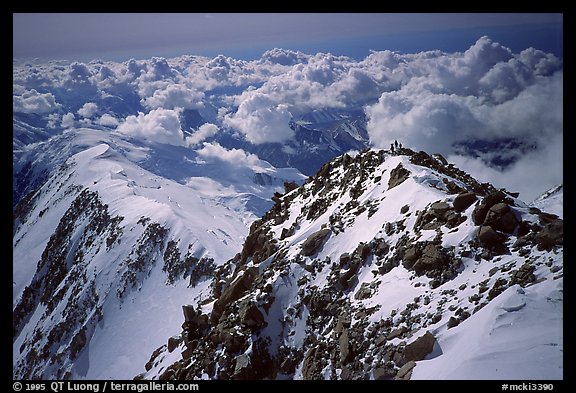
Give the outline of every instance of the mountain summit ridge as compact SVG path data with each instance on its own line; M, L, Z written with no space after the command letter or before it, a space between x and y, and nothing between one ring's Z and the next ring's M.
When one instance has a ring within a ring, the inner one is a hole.
M180 379L406 379L415 378L507 379L512 376L530 379L562 379L562 345L563 221L559 217L526 205L513 193L477 181L439 156L402 148L394 152L368 149L355 155L345 154L328 162L301 187L287 187L285 195L275 194L273 207L260 220L253 222L241 252L218 269L212 285L212 297L198 303L185 305L183 330L154 352L139 378ZM482 337L488 342L464 354L449 343L468 337ZM519 350L527 340L535 344L527 351L548 363L526 361ZM493 344L504 337L512 342L508 351ZM463 363L457 365L444 361L456 355ZM516 321L514 326L499 325L501 319ZM535 323L541 315L547 322ZM535 321L533 330L526 321ZM496 350L503 354L499 361Z

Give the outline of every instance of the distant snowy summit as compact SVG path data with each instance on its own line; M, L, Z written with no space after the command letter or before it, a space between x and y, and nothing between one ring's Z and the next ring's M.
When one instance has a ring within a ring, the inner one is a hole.
M530 205L540 209L557 215L563 218L563 184L554 187L544 193L535 199Z
M183 305L182 331L152 353L138 379L534 379L563 379L563 221L559 216L521 202L514 193L479 182L439 156L404 148L394 152L370 149L354 155L346 154L329 161L302 186L286 184L285 194L274 194L274 206L259 220L254 222L239 254L215 270L209 298Z
M207 297L214 269L232 257L242 245L251 222L273 205L270 196L282 189L285 181L303 181L304 176L292 168L277 169L266 162L240 151L208 146L198 152L179 146L160 144L143 145L133 138L92 129L77 129L56 136L31 148L25 154L19 185L24 194L13 210L13 375L15 379L95 379L108 378L125 379L141 370L139 362L123 363L128 358L145 360L166 336L177 332L181 325L179 313L183 302Z

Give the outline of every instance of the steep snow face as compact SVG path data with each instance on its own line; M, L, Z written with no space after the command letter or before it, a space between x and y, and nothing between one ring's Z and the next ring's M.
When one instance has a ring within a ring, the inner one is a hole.
M439 335L439 345L443 351L443 355L430 360L419 362L412 375L412 379L531 379L536 380L563 379L563 333L562 329L563 285L562 280L546 280L541 283L524 289L517 285L509 288L472 318L463 322L459 329L454 329Z
M126 379L138 373L155 348L180 329L182 303L203 300L210 294L210 282L214 270L238 251L257 212L269 206L267 201L274 191L281 189L283 181L303 178L294 170L275 169L267 163L256 159L236 166L235 171L207 155L187 155L184 147L136 144L129 138L96 130L82 129L62 134L40 145L28 154L34 164L42 161L46 168L55 168L42 187L30 193L16 206L13 241L13 299L14 317L13 370L15 378L107 378ZM169 173L159 165L168 160L183 162ZM70 153L70 158L58 165Z
M535 207L547 212L558 215L559 217L563 217L563 184L560 184L544 193L533 201L531 204L531 206Z
M210 299L195 306L196 316L187 320L181 334L154 352L141 378L287 379L337 379L482 378L557 379L562 377L562 340L563 222L557 216L532 209L509 193L477 181L445 161L442 156L402 149L399 154L370 150L353 156L345 155L326 164L305 185L273 198L276 205L261 219L253 224L240 254L224 265Z

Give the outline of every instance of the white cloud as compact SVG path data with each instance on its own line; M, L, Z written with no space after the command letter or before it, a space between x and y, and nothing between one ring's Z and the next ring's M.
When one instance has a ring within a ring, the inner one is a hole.
M412 60L399 70L403 77L398 88L382 93L376 104L366 106L365 111L368 117L368 131L373 145L387 148L394 139L402 140L405 146L446 154L454 153L454 143L474 139L513 138L531 138L540 140L543 135L561 134L563 121L561 61L552 56L545 56L539 51L524 51L515 57L509 50L483 37L463 54L423 53L412 56Z
M203 107L202 100L205 94L189 88L181 84L171 84L163 88L158 89L154 91L153 95L142 100L143 105L152 109L160 108L171 109L179 108L190 109L198 109Z
M307 62L309 56L306 55L299 51L295 51L282 49L278 48L274 48L263 53L261 57L261 62L268 62L287 66L291 66L296 64L303 63Z
M178 112L174 110L159 108L152 110L146 114L141 112L136 116L129 116L117 127L117 131L124 134L136 137L140 137L152 141L168 144L184 146L184 137L179 119Z
M98 61L86 64L58 62L15 63L13 69L13 106L15 111L44 114L54 112L65 113L89 99L108 113L100 117L85 106L76 113L80 123L83 116L94 118L96 124L115 127L120 119L144 106L150 113L129 116L118 127L119 131L167 143L198 146L216 133L218 128L231 127L251 143L284 142L293 138L289 123L314 110L334 108L364 110L367 116L370 140L374 146L387 148L396 139L408 147L451 155L462 154L461 144L473 141L513 140L508 146L497 151L481 152L484 163L499 156L513 161L504 171L512 174L512 168L531 164L522 158L525 146L534 145L536 150L529 154L542 162L542 173L548 168L555 170L554 154L544 154L551 141L557 141L560 149L563 130L563 62L553 55L529 47L518 54L486 37L481 37L464 52L446 53L439 50L408 54L385 51L373 52L361 61L329 54L308 55L290 50L274 49L264 53L260 60L246 61L220 55L213 58L198 56L183 56L172 59L157 58L119 63ZM202 126L185 140L178 120L179 108L200 109L201 116L213 123ZM62 126L74 126L74 117L71 112L62 118L53 113L48 120L48 127L54 127L62 119ZM487 174L493 169L483 166ZM494 169L495 176L503 170ZM516 179L528 179L517 174Z
M390 89L381 93L377 103L364 107L369 122L367 127L371 142L376 147L388 148L395 139L412 149L441 153L452 158L454 162L482 180L492 182L497 186L519 191L524 199L529 201L548 188L562 182L563 90L562 62L552 55L530 48L515 55L508 49L482 36L467 52L448 54L436 51L401 56L402 62L387 55L392 72L383 67L383 73L388 77ZM481 140L486 146L497 141L498 150L473 152L476 158L460 156L462 144L470 145ZM495 158L509 163L498 169L493 163ZM534 150L526 152L526 146L532 146Z
M94 116L98 110L98 108L97 104L90 102L88 102L83 105L77 112L79 115L85 118L90 118Z
M113 116L109 114L103 114L96 122L97 124L108 127L116 127L119 125L119 121Z
M261 164L261 160L254 154L248 153L241 149L226 149L216 142L210 143L205 142L200 150L197 151L198 155L205 159L226 162L234 166L242 165L245 166L257 166Z
M293 137L294 131L288 126L292 116L288 109L287 105L283 104L274 105L267 97L261 94L254 94L242 102L237 112L233 115L226 115L224 123L242 132L248 141L255 144L281 142L285 141Z
M546 141L546 145L523 154L520 158L508 167L502 170L488 166L482 159L456 155L448 156L447 160L467 172L480 181L489 182L498 187L502 187L514 192L519 192L522 200L529 203L544 192L554 186L563 183L563 146L562 135L557 135Z
M211 123L205 123L198 128L192 135L186 138L186 143L190 146L197 145L202 142L206 139L210 137L215 135L219 130L217 126Z
M13 111L16 112L42 114L51 112L59 108L61 106L56 101L54 96L50 93L39 93L34 89L22 91L22 88L15 91L17 91L22 94L13 96Z
M48 115L47 128L51 128L50 129L56 128L57 125L60 120L60 115L56 113L53 113Z
M62 116L61 127L66 128L70 128L74 127L75 121L75 117L73 113L70 112Z

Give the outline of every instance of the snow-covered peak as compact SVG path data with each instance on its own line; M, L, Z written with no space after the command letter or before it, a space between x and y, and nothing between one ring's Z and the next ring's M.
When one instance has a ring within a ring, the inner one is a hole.
M534 200L531 204L531 206L535 207L547 212L558 215L559 217L563 217L563 183L552 188L541 195Z
M253 224L240 253L221 268L210 300L188 306L183 332L155 351L140 377L190 379L334 379L485 378L556 379L562 376L562 315L563 221L555 216L526 206L516 195L479 182L447 162L442 156L402 149L397 153L369 150L353 155L344 155L328 162L301 187L289 187L284 195L276 194L273 208ZM534 346L529 360L519 348L529 341ZM483 345L470 345L461 353L460 345L476 338L484 340ZM490 362L482 360L499 352Z
M283 190L285 181L299 181L304 177L292 169L277 169L265 162L240 151L219 150L217 156L179 146L140 142L126 136L93 129L79 129L66 132L29 148L23 156L27 161L28 179L36 179L35 185L16 206L14 212L13 255L13 336L14 378L108 378L125 379L140 372L140 365L165 338L178 332L182 323L177 313L184 301L203 301L209 294L214 270L233 256L242 245L252 221L272 204L270 198L275 191ZM225 163L233 158L235 165Z

